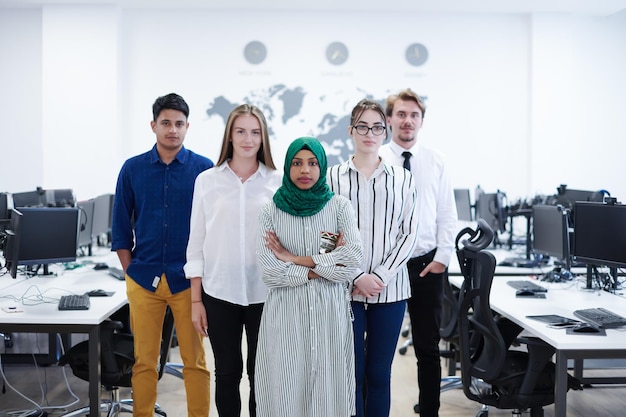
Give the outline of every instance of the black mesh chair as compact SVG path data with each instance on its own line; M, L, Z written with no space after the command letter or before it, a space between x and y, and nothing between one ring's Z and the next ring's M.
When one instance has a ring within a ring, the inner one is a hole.
M119 399L119 387L131 387L132 367L134 363L134 357L133 338L132 334L121 332L124 327L123 322L110 320L102 323L100 327L101 353L101 385L110 395L108 399L101 402L100 412L107 412L108 417L116 416L123 412L132 413L133 399ZM59 365L69 365L75 376L85 381L89 381L88 341L84 341L77 344L67 351L59 360ZM173 314L168 306L165 316L163 325L158 376L159 380L164 374L174 331L174 321ZM90 413L90 407L85 407L64 415L68 417L86 415ZM166 413L157 403L154 412L158 415L166 417Z
M491 310L489 300L492 282L496 264L493 254L484 250L493 241L493 232L486 222L479 220L476 230L464 228L457 237L457 254L464 280L459 296L459 330L461 373L465 396L484 405L476 417L487 417L489 405L501 409L511 409L514 416L521 416L522 410L530 409L530 417L543 417L543 406L554 403L555 364L551 361L555 349L538 338L518 338L522 328L505 318L497 315ZM580 382L570 375L568 383L570 389L581 389ZM526 345L527 351L510 348L515 342Z

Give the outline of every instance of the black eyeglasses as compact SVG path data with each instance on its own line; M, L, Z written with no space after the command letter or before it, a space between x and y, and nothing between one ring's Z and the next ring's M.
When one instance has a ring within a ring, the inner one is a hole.
M386 130L386 126L378 125L370 127L363 125L353 125L352 128L356 130L358 134L365 136L371 130L373 134L374 135L378 136L383 134Z

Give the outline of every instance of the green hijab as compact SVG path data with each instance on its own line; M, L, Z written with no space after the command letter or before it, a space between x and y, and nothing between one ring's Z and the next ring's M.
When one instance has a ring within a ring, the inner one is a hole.
M313 215L320 211L332 197L334 193L330 189L326 182L327 166L327 161L325 152L323 147L317 139L310 137L301 137L293 141L286 152L284 167L284 174L282 185L273 196L273 200L279 209L298 217L305 217ZM290 180L290 170L292 161L296 154L304 148L312 152L318 160L320 171L320 177L314 186L307 190L301 190Z

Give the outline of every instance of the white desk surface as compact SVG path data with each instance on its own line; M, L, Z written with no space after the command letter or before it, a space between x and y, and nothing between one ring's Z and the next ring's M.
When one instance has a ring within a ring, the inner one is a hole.
M524 276L518 278L506 276L496 276L493 280L490 301L492 309L524 328L530 333L538 337L560 350L589 350L596 349L622 351L619 356L623 356L626 349L626 328L612 329L606 329L606 336L600 336L596 334L566 334L566 329L554 329L539 321L527 318L530 315L541 315L554 314L579 320L572 312L577 309L603 307L626 318L626 299L620 296L597 290L593 291L580 289L581 282L551 283L534 281ZM515 296L515 289L508 285L507 281L512 279L526 279L548 288L545 299L539 298L519 298ZM457 287L463 282L463 276L450 276L450 282Z
M554 266L553 264L549 264L538 267L528 268L496 265L495 275L501 275L518 276L522 275L535 276L539 277L553 270ZM525 253L517 251L510 251L506 249L497 248L497 250L491 247L486 249L494 255L498 263L509 257L525 257ZM460 275L460 269L458 261L455 254L453 254L449 266L449 273L452 275ZM586 268L578 268L580 267L571 269L573 274L584 275L586 272Z
M85 265L72 270L64 270L59 266L50 266L51 272L57 272L58 276L37 276L28 278L21 274L14 280L8 275L0 277L0 308L4 306L17 306L22 312L10 313L0 310L0 323L9 324L73 324L98 325L127 302L125 282L116 279L108 274L107 270L93 270L93 263L101 261L95 259L107 259L109 265L119 267L119 263L113 263L117 260L105 254L100 258L89 258ZM90 297L91 307L87 310L65 311L58 311L58 300L62 295L75 294L81 294L94 289L102 289L108 292L115 292L111 297ZM80 257L78 263L82 262Z
M10 313L0 310L0 323L14 324L33 324L37 323L56 324L77 324L98 325L126 303L126 290L125 283L107 274L106 270L96 271L92 269L83 271L66 271L62 276L46 277L19 278L14 281L6 276L1 279L0 286L0 307L7 306L16 306L23 311L15 313ZM58 311L58 300L62 295L75 294L81 294L94 289L103 289L108 292L115 292L111 297L91 297L89 310Z

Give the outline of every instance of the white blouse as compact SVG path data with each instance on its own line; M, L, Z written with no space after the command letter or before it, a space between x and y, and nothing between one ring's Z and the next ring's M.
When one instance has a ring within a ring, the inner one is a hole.
M262 280L256 254L257 219L261 208L270 200L282 182L282 173L269 169L260 162L258 170L243 183L225 162L217 167L205 171L198 175L195 182L191 216L190 233L187 249L187 261L183 269L187 278L201 277L203 290L212 297L242 306L265 302L267 289Z

